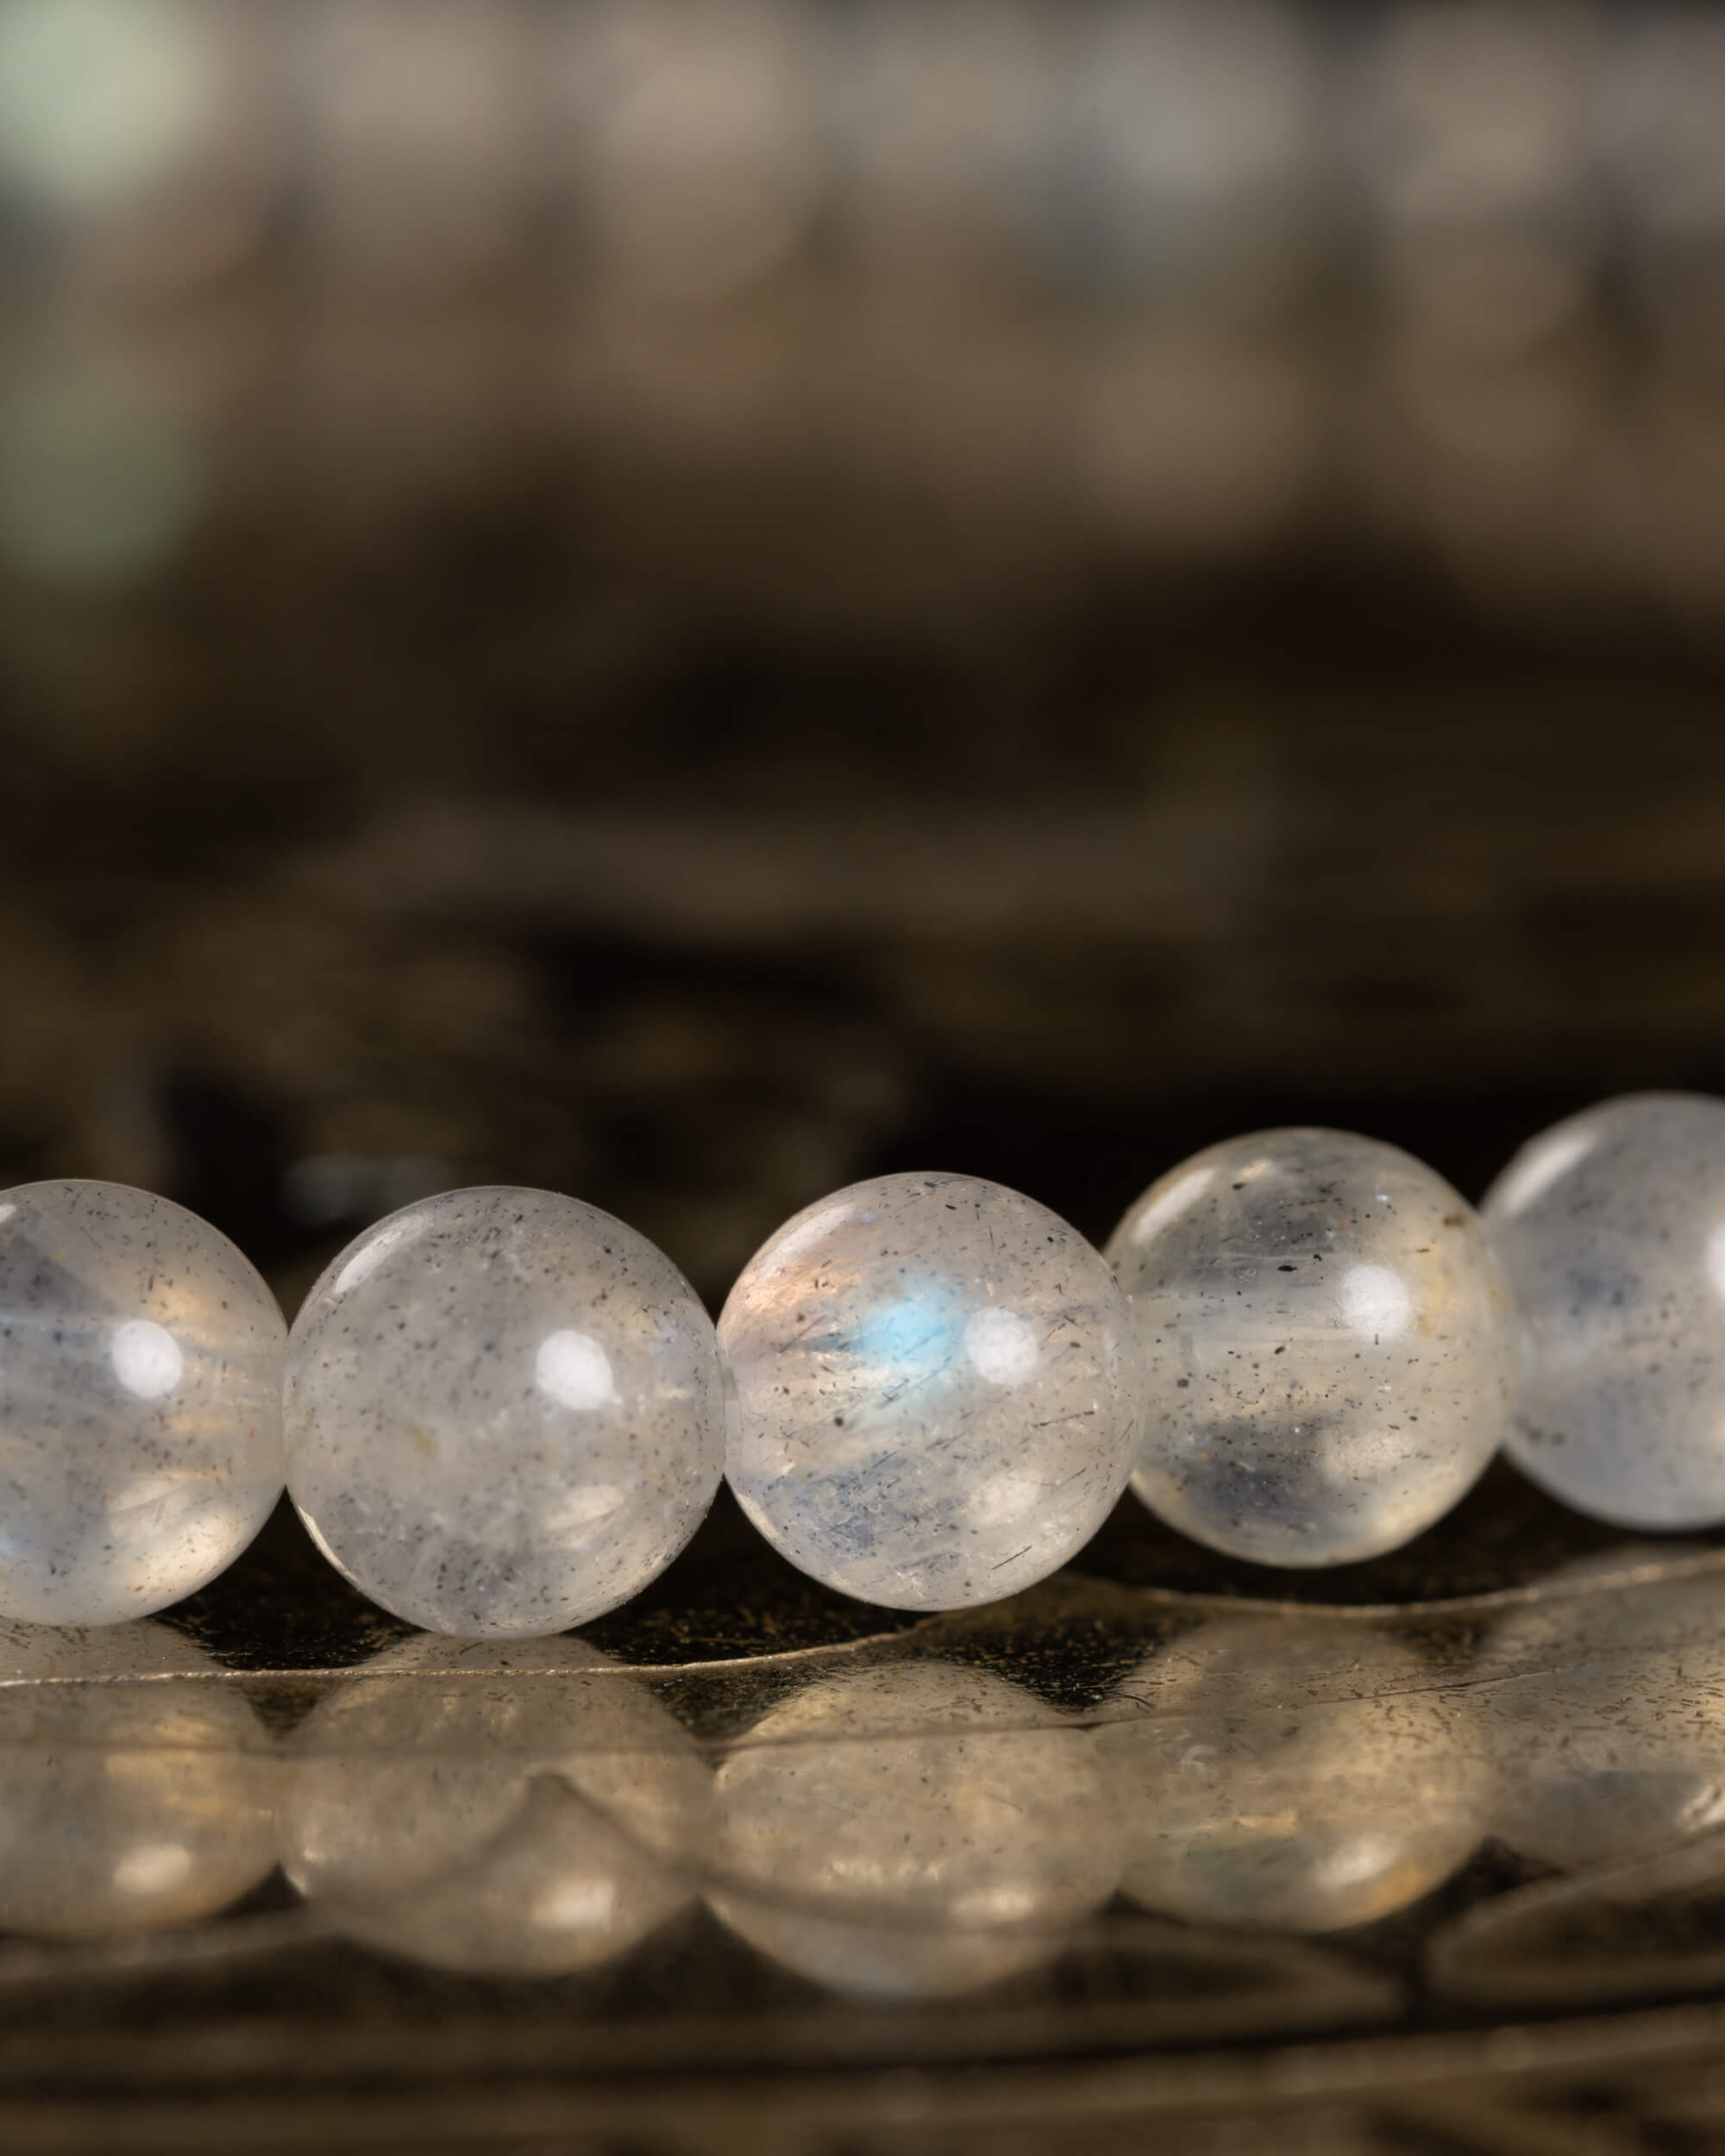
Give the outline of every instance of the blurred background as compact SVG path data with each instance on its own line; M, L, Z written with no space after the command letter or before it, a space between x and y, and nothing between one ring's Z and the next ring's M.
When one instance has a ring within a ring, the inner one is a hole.
M1298 1119L1362 1126L1420 1150L1474 1196L1522 1135L1602 1093L1725 1081L1725 10L1386 0L0 0L0 1183L69 1172L154 1186L209 1213L263 1264L290 1307L322 1262L371 1217L446 1185L503 1180L577 1190L657 1238L712 1300L774 1225L819 1193L881 1168L953 1167L1025 1187L1099 1238L1153 1175L1230 1129Z

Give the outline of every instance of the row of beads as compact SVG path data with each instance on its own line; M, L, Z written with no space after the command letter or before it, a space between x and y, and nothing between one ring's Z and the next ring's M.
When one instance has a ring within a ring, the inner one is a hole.
M641 1589L685 1546L725 1475L756 1526L806 1573L862 1600L913 1610L965 1608L1026 1589L1077 1553L1130 1482L1153 1512L1214 1549L1270 1564L1333 1565L1398 1547L1451 1507L1502 1442L1536 1481L1588 1513L1642 1528L1707 1525L1725 1512L1725 1101L1653 1094L1605 1104L1535 1138L1498 1180L1480 1217L1437 1175L1392 1145L1325 1129L1261 1132L1215 1145L1163 1177L1126 1214L1103 1257L1043 1206L967 1176L898 1175L854 1186L796 1215L750 1261L714 1327L676 1267L634 1230L574 1198L492 1187L431 1197L370 1227L326 1269L288 1335L267 1286L210 1225L158 1196L99 1182L39 1182L0 1195L0 1614L35 1621L104 1623L150 1613L204 1585L247 1545L286 1486L319 1549L365 1595L412 1623L457 1636L544 1635L594 1618Z

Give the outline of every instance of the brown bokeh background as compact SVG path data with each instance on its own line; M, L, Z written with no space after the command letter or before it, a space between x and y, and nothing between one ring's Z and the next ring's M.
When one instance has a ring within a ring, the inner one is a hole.
M1725 1081L1725 17L1579 7L963 3L553 0L8 0L0 13L0 1181L73 1172L155 1186L206 1212L259 1259L291 1307L321 1262L371 1217L447 1184L506 1180L578 1190L660 1240L715 1303L759 1238L801 1203L876 1169L953 1166L1027 1188L1098 1238L1152 1175L1227 1130L1301 1119L1365 1127L1410 1145L1475 1195L1523 1134L1610 1090Z

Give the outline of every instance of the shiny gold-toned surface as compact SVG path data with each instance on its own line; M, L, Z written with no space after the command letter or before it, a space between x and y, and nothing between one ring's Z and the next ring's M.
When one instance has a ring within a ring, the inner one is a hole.
M1653 2147L1656 2123L1704 2137L1725 2053L1725 1961L1713 1922L1725 1871L1725 1549L1702 1541L1600 1546L1496 1476L1484 1501L1523 1510L1526 1576L1484 1589L1428 1550L1427 1593L1377 1600L1365 1567L1348 1602L1125 1582L1164 1546L1124 1512L1090 1559L1009 1603L916 1620L825 1596L762 1551L748 1614L708 1625L700 1601L750 1553L744 1524L724 1507L658 1595L581 1636L465 1645L380 1622L279 1520L253 1559L172 1620L81 1634L9 1628L0 1648L0 1880L9 1934L0 1953L0 2124L8 2145L378 2149L993 2148L1157 2147L1518 2151L1557 2148L1603 2090L1631 2122L1609 2149Z

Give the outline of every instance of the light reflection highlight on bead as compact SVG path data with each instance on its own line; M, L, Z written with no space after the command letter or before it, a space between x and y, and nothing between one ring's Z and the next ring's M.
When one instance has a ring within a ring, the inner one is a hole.
M587 1335L570 1330L560 1330L548 1336L540 1344L535 1362L536 1380L541 1390L561 1405L579 1411L619 1404L610 1360L602 1346Z
M1390 1268L1373 1263L1352 1266L1342 1277L1341 1306L1349 1326L1376 1342L1396 1338L1406 1330L1413 1313L1412 1297L1407 1283Z
M1584 1125L1556 1134L1547 1144L1528 1145L1499 1180L1490 1196L1493 1208L1506 1218L1515 1218L1533 1206L1590 1153L1598 1143L1599 1132Z
M1134 1241L1148 1242L1195 1204L1214 1180L1215 1170L1211 1168L1197 1168L1173 1176L1159 1188L1157 1195L1134 1217L1132 1232Z
M157 1399L174 1391L184 1375L184 1357L179 1344L166 1329L150 1319L138 1319L121 1323L111 1338L110 1351L114 1373L125 1390L141 1400Z
M818 1248L828 1236L855 1218L863 1225L872 1222L874 1216L867 1212L859 1213L849 1201L815 1208L794 1228L775 1239L762 1262L766 1269L776 1275L800 1263L806 1254Z
M965 1326L963 1343L972 1364L988 1381L1003 1387L1015 1387L1029 1378L1040 1363L1040 1351L1035 1332L1024 1318L1009 1310L991 1308L977 1312Z
M326 1289L331 1296L341 1296L362 1285L379 1268L429 1231L432 1224L431 1216L409 1207L360 1238L353 1252L336 1271Z
M1708 1275L1716 1293L1722 1300L1725 1300L1725 1221L1708 1232L1704 1247L1704 1262Z

